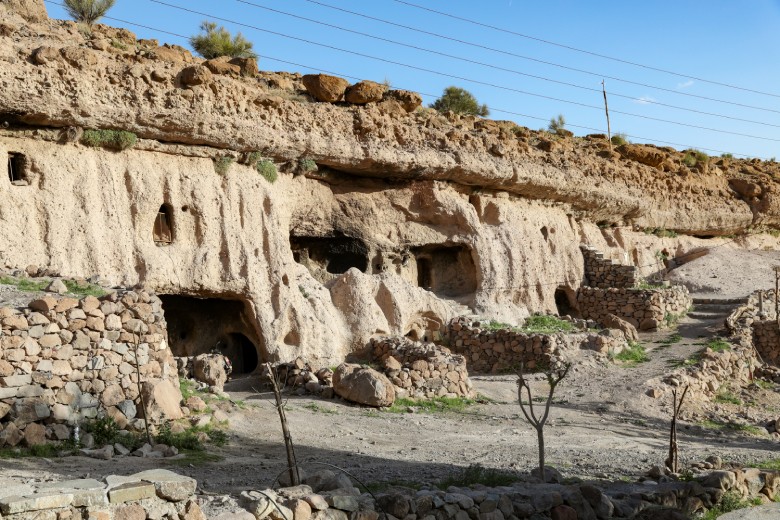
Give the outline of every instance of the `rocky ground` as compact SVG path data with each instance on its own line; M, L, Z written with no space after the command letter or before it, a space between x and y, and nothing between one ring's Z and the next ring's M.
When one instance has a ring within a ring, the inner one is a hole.
M287 413L298 459L306 470L315 471L330 463L346 469L365 482L433 482L472 464L523 472L536 465L536 435L522 417L517 401L514 375L472 375L479 396L478 402L461 410L429 412L407 408L398 413L358 407L339 400L324 400L307 396L291 396L287 403ZM674 329L640 335L650 361L636 365L618 364L591 352L583 352L557 392L546 432L548 463L558 467L565 475L609 479L634 479L645 473L652 465L662 465L667 453L670 396L654 399L646 395L644 381L663 375L690 358L722 330L723 316L734 304L724 303L720 310L695 311ZM230 382L226 389L238 406L223 402L220 406L229 410L230 438L226 447L210 449L207 457L195 456L175 461L127 458L102 461L80 457L8 459L0 467L0 477L52 479L131 473L162 465L196 478L205 493L234 493L250 488L270 486L286 465L279 420L268 394L257 394L258 380L248 377ZM780 397L771 385L731 389L732 402L688 402L679 433L680 455L683 464L699 461L716 454L728 461L747 463L776 457L777 439L757 429L737 430L717 425L730 417L739 423L755 424L780 413ZM702 272L728 279L729 265L707 262ZM538 393L544 387L538 377L533 384ZM754 288L743 284L745 294Z

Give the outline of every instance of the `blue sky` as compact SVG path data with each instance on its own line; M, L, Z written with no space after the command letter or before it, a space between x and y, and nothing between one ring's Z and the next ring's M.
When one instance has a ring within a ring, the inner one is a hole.
M389 80L394 87L422 92L427 105L449 85L464 87L491 108L491 118L512 120L535 129L545 127L550 118L563 113L570 129L579 135L606 130L601 89L602 75L618 79L606 79L613 133L626 133L633 142L666 142L703 149L714 156L724 152L761 158L780 157L780 0L751 0L745 3L726 0L658 0L653 2L532 0L408 0L404 1L470 20L587 51L683 74L668 74L548 44L416 8L396 0L316 0L317 2L501 51L496 52L349 14L306 0L162 0L170 6L150 0L118 0L109 16L182 35L194 35L203 19L212 19L253 41L263 70L323 72L379 81ZM258 5L452 56L447 57L344 31L273 12ZM139 36L187 46L187 40L114 20L104 20L110 25L127 27ZM286 35L395 62L390 63L280 36ZM596 73L588 74L523 59L509 53ZM51 17L68 18L54 0L46 2ZM628 113L722 131L715 131L637 117ZM712 84L705 79L774 95L767 95ZM186 12L171 6L181 6L204 14ZM528 75L585 87L563 85ZM463 61L477 61L494 67Z

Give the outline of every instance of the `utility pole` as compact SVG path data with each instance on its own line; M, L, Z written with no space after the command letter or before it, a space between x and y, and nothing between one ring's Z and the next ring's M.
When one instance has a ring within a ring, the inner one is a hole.
M780 328L780 309L778 303L779 303L780 287L780 266L775 266L774 269L776 278L775 283L775 292L774 297L775 301L775 305L776 321Z
M611 133L609 114L608 108L607 95L605 87L605 82L606 81L602 80L602 87L604 100L606 117L607 123L608 136L608 140L610 144L610 150L612 150Z

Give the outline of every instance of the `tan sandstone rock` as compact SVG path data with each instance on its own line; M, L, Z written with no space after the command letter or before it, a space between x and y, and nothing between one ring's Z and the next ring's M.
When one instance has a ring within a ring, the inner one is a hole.
M395 400L395 390L389 379L382 374L370 368L364 368L359 365L343 363L335 371L333 377L333 387L336 393L343 398L356 403L379 407L391 406Z
M345 92L350 83L346 80L338 77L325 74L318 74L314 75L303 75L303 83L306 89L313 97L319 101L332 103L343 100Z

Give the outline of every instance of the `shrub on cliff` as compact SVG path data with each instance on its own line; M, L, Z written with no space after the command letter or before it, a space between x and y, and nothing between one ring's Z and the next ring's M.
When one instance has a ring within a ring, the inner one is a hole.
M548 128L549 132L557 134L561 134L565 127L566 123L565 118L561 113L556 117L551 119Z
M442 96L429 106L434 109L440 112L450 111L461 114L475 115L485 117L489 115L489 110L486 104L480 105L475 97L471 93L464 89L453 86L445 88Z
M96 22L105 15L107 11L111 9L117 0L64 0L64 7L68 14L76 21L87 25L91 25Z
M120 130L86 129L82 135L81 142L87 146L108 148L118 150L123 150L131 148L136 145L137 139L136 133Z
M195 51L206 59L211 59L223 56L227 56L235 58L257 58L257 54L252 51L253 43L246 40L240 32L233 36L227 29L212 22L204 21L200 26L202 33L191 37L190 44Z

